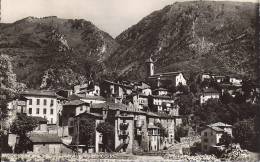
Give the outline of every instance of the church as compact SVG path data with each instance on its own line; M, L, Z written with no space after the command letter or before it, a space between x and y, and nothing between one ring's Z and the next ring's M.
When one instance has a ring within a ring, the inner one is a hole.
M155 73L155 69L154 62L151 57L150 58L146 60L147 72L148 80L153 83L155 83L157 87L161 87L162 85L169 84L173 84L176 88L179 85L187 85L186 80L184 77L183 73L179 71L177 72L169 72L159 73Z

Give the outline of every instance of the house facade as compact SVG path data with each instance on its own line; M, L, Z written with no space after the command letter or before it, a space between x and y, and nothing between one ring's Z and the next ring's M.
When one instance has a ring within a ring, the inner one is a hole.
M22 93L21 95L27 99L27 106L26 110L27 115L32 116L40 117L44 118L48 120L48 124L56 124L58 120L58 113L61 108L61 106L58 101L56 93L54 91L34 90L27 90L23 92Z
M206 153L210 151L211 147L213 147L217 145L220 141L220 139L225 132L231 135L232 137L232 127L231 125L219 122L218 123L210 124L212 125L207 125L205 129L201 131L201 148L204 153Z
M201 104L205 104L209 99L219 99L220 95L220 94L216 89L212 88L205 88L204 90L203 88L202 94L200 96L200 102Z

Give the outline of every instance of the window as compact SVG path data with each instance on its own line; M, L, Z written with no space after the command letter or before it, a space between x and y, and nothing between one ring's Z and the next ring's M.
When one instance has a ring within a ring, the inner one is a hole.
M207 137L206 139L205 137L204 142L207 143L208 141Z
M40 113L40 109L38 107L36 110L36 114L39 114Z
M50 114L53 114L54 112L54 110L52 109L50 109Z
M54 101L52 99L50 105L51 106L53 106L54 105Z
M45 98L44 100L44 104L46 107L47 103L47 100Z
M204 132L204 136L207 136L207 132Z
M47 109L45 107L43 110L43 114L46 114L47 113Z
M37 105L40 105L40 99L37 99Z
M32 108L29 108L29 114L32 114Z
M51 124L53 124L53 118L51 118Z
M32 105L32 99L29 99L29 105Z

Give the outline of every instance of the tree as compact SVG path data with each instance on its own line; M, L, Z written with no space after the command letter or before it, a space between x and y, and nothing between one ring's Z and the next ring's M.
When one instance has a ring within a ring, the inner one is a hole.
M242 85L242 91L243 91L246 98L248 98L249 97L251 92L253 91L254 85L253 81L251 79L245 78L244 80L243 78Z
M15 120L12 124L10 128L11 133L19 135L19 142L17 146L18 152L28 151L27 150L29 146L29 143L27 135L27 133L34 130L37 126L38 121L34 118L26 115L24 114L18 114L16 119Z
M232 102L233 102L233 97L226 91L224 91L224 92L220 97L221 102L224 104L228 104Z
M189 127L189 126L180 125L176 127L175 128L175 139L179 141L180 141L181 136L182 137L186 137L188 135Z
M220 139L219 143L217 145L221 146L222 145L226 146L224 147L229 147L230 145L231 143L232 145L232 139L231 135L225 132L224 132Z
M184 94L188 94L189 90L188 91L188 86L186 86L181 83L178 83L180 84L176 87L177 91L182 92Z
M86 118L88 119L80 120L79 125L79 142L82 144L86 145L87 149L89 147L87 146L95 145L95 120L90 118Z
M113 146L114 140L114 131L115 129L113 125L112 125L108 122L103 122L98 124L96 130L103 135L102 141L104 149L109 150L107 151L112 151L107 148L114 148L114 144Z
M194 98L192 94L187 94L189 95L180 95L178 99L177 98L177 103L180 107L180 114L183 115L188 115L193 113L194 102L193 101Z
M253 151L255 151L257 148L257 132L256 132L254 119L249 119L245 120L238 122L234 125L233 131L234 141L240 144L241 146L241 148L247 149Z
M4 126L5 120L8 117L7 112L8 114L7 107L7 103L12 100L16 97L18 91L23 89L24 87L25 89L25 85L16 82L16 75L14 74L12 66L10 57L8 55L0 54L0 125L1 123L0 130L0 147L1 145L0 152L0 158L1 158L3 143L3 139L5 135L4 132L5 132L4 129L9 129Z

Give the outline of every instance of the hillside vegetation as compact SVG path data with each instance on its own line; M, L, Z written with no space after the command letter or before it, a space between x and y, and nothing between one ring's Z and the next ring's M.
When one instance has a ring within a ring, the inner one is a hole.
M255 3L226 2L198 1L194 2L177 2L151 14L144 18L138 23L120 34L115 40L121 45L106 61L106 65L110 68L110 71L114 71L123 76L134 79L143 79L145 76L145 60L151 56L155 60L156 72L176 71L179 70L189 73L194 72L211 71L217 73L224 73L246 75L251 75L248 77L255 77L255 67L256 63L255 58L255 20Z
M56 17L51 17L39 18L29 17L11 24L0 24L0 53L6 54L11 56L15 72L19 81L26 83L29 88L53 88L62 87L66 88L84 81L91 77L91 74L97 72L102 71L103 68L102 61L112 53L116 49L117 44L113 38L108 34L100 30L90 22L83 20L74 20L60 19Z

